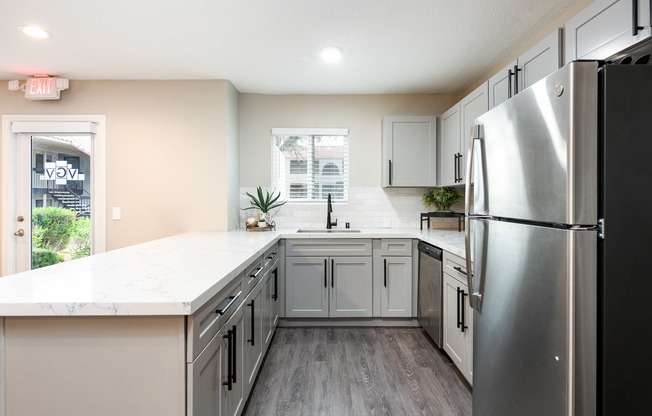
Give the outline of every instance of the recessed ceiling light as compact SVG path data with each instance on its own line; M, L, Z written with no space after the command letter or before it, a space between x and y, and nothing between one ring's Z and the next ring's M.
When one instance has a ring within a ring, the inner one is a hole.
M328 47L324 47L321 51L321 57L323 61L330 63L334 63L340 60L342 56L342 49L336 47L330 46Z
M41 28L37 26L27 25L29 26L19 26L18 29L28 36L34 38L41 39L45 39L53 36L48 32Z

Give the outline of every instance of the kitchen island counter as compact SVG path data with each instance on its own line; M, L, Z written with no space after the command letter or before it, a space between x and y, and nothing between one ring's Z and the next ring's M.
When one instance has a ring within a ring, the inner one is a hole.
M382 229L363 230L359 233L296 233L296 228L271 232L248 232L241 230L226 232L202 232L182 234L131 246L44 268L0 278L0 316L120 316L191 315L242 272L249 263L282 238L409 238L422 240L458 255L464 256L464 234L456 231L440 230Z

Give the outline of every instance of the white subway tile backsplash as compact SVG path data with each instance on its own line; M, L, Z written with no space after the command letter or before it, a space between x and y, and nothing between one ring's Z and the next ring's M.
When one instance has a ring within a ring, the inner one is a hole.
M419 188L351 187L349 191L349 200L348 204L334 203L332 217L338 219L338 226L343 228L345 223L349 222L352 228L382 228L388 217L392 228L419 228L419 213L428 211L421 202L421 196L426 189ZM296 204L288 203L272 212L272 218L278 228L325 228L326 216L326 202L317 204ZM241 188L240 207L249 207L249 199L243 192L255 192L255 188ZM245 218L250 215L258 215L254 210L241 211L241 222L243 229ZM463 211L463 202L453 207L455 211Z

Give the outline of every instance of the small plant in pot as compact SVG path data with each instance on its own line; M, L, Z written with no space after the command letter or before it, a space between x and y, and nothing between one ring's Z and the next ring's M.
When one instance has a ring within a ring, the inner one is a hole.
M425 207L428 208L433 206L436 208L436 212L452 212L450 210L451 206L460 201L462 197L454 187L442 187L436 191L432 189L425 192L422 197L422 201Z
M270 226L271 222L270 211L285 204L288 201L278 201L281 195L280 190L277 195L275 189L271 193L267 190L263 193L262 187L257 187L257 195L253 195L247 192L244 193L250 197L250 203L252 206L245 208L241 208L244 210L253 209L257 209L261 211L258 221L258 227Z

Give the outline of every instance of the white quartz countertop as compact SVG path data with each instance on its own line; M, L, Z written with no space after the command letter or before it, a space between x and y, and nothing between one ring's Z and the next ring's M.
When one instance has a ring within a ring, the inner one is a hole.
M281 238L416 238L458 255L464 256L464 234L456 231L383 229L363 230L359 233L311 233L297 234L296 229L271 232L248 232L244 231L188 233L152 241L36 270L0 278L0 316L81 316L144 315L191 315L221 290L253 260Z

